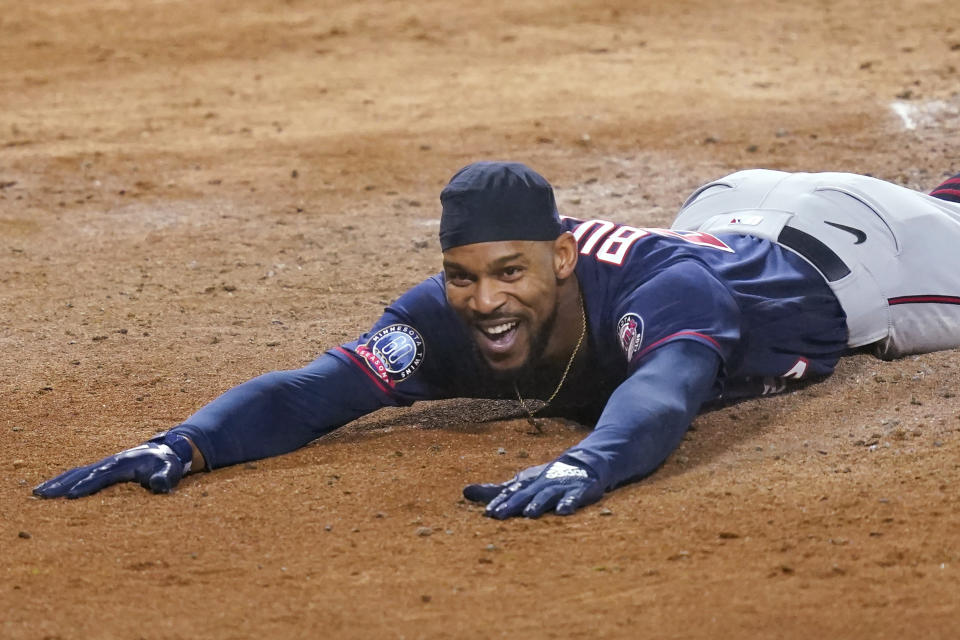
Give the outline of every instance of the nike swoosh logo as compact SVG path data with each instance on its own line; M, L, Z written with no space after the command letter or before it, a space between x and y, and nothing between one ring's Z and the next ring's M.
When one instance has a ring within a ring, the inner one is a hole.
M823 222L826 224L849 233L851 233L856 238L856 242L853 244L860 244L864 242L867 237L866 233L859 229L837 223L826 221Z

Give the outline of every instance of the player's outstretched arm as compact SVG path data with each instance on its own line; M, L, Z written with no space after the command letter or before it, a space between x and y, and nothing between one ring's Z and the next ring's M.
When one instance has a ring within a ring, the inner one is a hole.
M370 392L370 388L351 366L325 354L303 369L265 374L231 389L201 409L182 424L141 445L107 457L95 463L70 470L36 487L33 492L39 496L76 498L93 493L118 482L135 481L158 494L171 491L188 471L215 468L290 452L350 421L383 406L384 400Z
M550 509L561 515L567 515L600 499L604 492L630 479L646 475L655 470L678 445L703 402L712 396L720 364L719 354L702 344L686 340L679 340L660 347L647 356L636 371L612 394L593 432L578 444L550 463L527 469L505 483L468 485L463 492L467 499L488 504L484 515L502 519L514 516L538 517Z
M353 420L383 407L389 400L382 395L375 393L367 378L354 366L325 353L302 369L267 373L231 389L198 411L172 430L188 437L203 454L208 470L282 454L295 450Z

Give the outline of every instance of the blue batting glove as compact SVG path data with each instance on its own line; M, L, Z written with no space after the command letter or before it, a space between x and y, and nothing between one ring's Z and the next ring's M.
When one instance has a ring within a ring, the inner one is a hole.
M55 498L59 497L76 498L89 495L115 483L137 480L143 487L157 493L169 493L190 469L192 458L192 448L188 439L180 434L168 432L157 436L143 444L107 457L93 464L72 469L33 488L34 495L46 498Z
M467 485L463 490L464 497L474 502L489 503L507 489L514 486L516 491L528 485L539 476L548 464L541 464L521 471L512 478L504 483L488 483Z
M520 472L511 480L502 484L490 484L470 485L464 489L464 495L467 499L488 503L485 512L486 516L502 519L520 515L530 518L537 518L552 508L558 515L569 515L581 507L594 503L602 497L604 491L595 473L581 462L564 456L548 464L532 467Z

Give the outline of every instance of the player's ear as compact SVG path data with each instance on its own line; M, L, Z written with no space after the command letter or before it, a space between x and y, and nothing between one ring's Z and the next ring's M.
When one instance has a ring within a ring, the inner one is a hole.
M573 274L578 258L578 249L577 242L572 233L568 232L564 232L554 241L554 269L556 277L561 280L568 278Z

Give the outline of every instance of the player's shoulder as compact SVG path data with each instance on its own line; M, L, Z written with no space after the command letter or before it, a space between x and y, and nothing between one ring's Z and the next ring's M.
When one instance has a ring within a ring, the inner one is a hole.
M638 227L600 219L582 220L567 218L564 223L577 241L579 249L578 271L591 271L604 280L625 280L636 284L641 274L657 271L664 264L687 258L697 259L697 254L721 252L732 254L733 250L726 242L712 235L693 230Z
M380 322L382 323L389 319L393 322L412 327L417 332L437 343L456 342L462 337L457 329L459 324L456 320L456 315L446 298L442 274L437 274L427 278L407 291L387 306Z
M391 308L409 313L421 310L432 311L449 306L446 299L443 278L442 274L437 273L427 278L406 291L389 306Z

